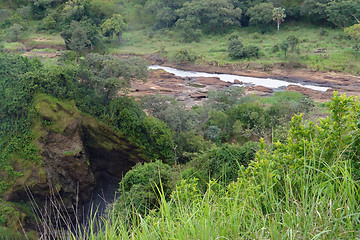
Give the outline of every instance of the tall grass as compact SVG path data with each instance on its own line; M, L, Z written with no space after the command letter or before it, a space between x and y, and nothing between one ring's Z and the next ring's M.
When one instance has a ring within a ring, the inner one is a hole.
M300 177L301 181L295 187L290 176L283 176L286 180L280 191L282 196L274 189L276 185L269 178L264 180L262 188L251 179L244 180L240 175L238 182L232 184L226 189L220 189L216 182L209 183L207 192L201 196L196 189L196 183L183 182L174 193L170 201L166 201L164 195L159 199L161 207L144 218L134 213L134 221L132 225L122 217L111 211L109 217L102 219L103 229L98 233L90 232L82 239L355 239L360 237L359 226L358 185L351 176L351 166L349 162L335 162L322 170L315 166L327 163L318 158L304 159L303 166L303 173ZM266 174L267 169L263 169L265 178L270 177Z
M172 194L170 199L166 199L161 183L157 189L159 197L159 208L151 211L144 217L130 207L124 211L118 212L114 209L109 208L108 216L104 217L99 221L92 219L88 231L80 233L72 232L66 239L211 239L356 239L360 238L359 177L353 166L357 164L359 136L358 122L359 102L355 99L336 95L329 105L331 116L316 126L311 123L305 124L301 122L301 116L294 116L287 140L283 143L278 142L269 147L262 142L262 149L258 152L255 160L249 164L248 168L240 168L238 179L225 187L214 180L210 180L206 192L202 193L197 186L197 179L181 180Z

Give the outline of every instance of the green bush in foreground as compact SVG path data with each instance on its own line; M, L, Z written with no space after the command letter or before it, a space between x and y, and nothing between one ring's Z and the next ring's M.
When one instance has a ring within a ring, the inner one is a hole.
M183 180L178 184L170 199L165 198L165 191L159 190L159 208L150 212L146 217L134 213L132 225L119 216L110 213L109 218L102 220L103 227L101 231L84 236L84 239L245 239L356 239L360 237L360 219L358 173L354 171L356 165L359 147L359 127L358 120L360 107L358 100L335 95L333 101L328 105L332 115L316 126L311 123L303 124L301 116L294 116L286 143L275 143L271 149L262 144L262 148L247 168L240 168L237 180L224 187L215 181L210 181L206 192L202 194L198 188L197 179Z

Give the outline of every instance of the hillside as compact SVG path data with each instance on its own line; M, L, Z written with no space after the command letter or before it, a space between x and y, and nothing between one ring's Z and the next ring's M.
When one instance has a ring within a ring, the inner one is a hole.
M10 0L0 2L0 239L300 239L360 239L359 222L359 102L356 97L360 92L360 2L352 0L285 0L281 1L265 0L248 1L226 0ZM243 76L263 84L247 83ZM231 77L231 81L221 80L222 76ZM174 73L164 71L171 66ZM276 82L282 86L271 87Z

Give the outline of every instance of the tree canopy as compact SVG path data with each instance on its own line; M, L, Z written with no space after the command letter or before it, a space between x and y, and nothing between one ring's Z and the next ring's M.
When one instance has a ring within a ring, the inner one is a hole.
M128 29L128 26L124 20L121 14L114 14L111 18L106 20L101 26L101 28L103 32L104 35L111 37L115 34L118 37L119 45L122 45L123 40L122 39L122 33Z

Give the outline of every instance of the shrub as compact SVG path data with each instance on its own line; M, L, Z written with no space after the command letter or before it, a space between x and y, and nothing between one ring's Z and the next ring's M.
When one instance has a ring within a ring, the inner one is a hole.
M21 37L23 35L23 31L24 27L19 24L15 23L8 29L8 36L11 41L18 41Z
M228 37L228 41L236 40L239 39L240 36L239 33L233 32L235 33L231 33Z
M259 55L259 48L257 46L252 45L244 47L243 52L243 56L247 58L256 57L256 59Z
M288 52L289 46L290 46L288 41L284 40L285 41L281 42L280 46L281 50L283 50L286 57L287 53L287 50Z
M222 185L227 185L231 182L236 180L239 176L238 174L239 170L242 166L248 166L251 160L255 159L255 155L259 148L259 144L254 142L246 142L243 146L237 145L231 145L226 143L219 147L215 147L195 157L192 161L188 163L188 167L187 172L182 176L186 179L189 177L198 176L201 180L202 183L210 181L215 180ZM191 167L194 170L190 171Z
M288 36L286 40L289 44L289 45L291 48L291 50L295 50L295 49L299 42L299 40L296 36L292 35L291 35L289 36Z
M56 22L53 17L49 15L50 16L45 17L42 22L43 27L45 27L43 28L47 30L54 29L55 29L57 23Z
M328 36L328 31L325 29L321 29L320 34L319 32L320 36Z
M174 61L179 64L183 64L189 62L195 62L196 58L196 56L191 53L186 49L181 49L177 51L176 52L174 56Z
M200 39L202 35L202 31L199 29L183 29L179 30L179 36L181 41L184 42L190 43L191 42L199 42Z
M271 50L273 53L281 51L280 50L280 45L279 44L275 44L271 49Z
M228 53L231 58L238 59L243 57L243 46L242 42L238 39L232 39L234 40L230 40L228 44Z
M172 191L173 187L172 182L171 167L159 161L157 161L152 163L138 164L126 174L120 183L119 191L121 195L116 201L114 205L115 209L120 213L125 214L127 210L132 211L134 210L138 213L144 215L152 209L157 207L160 192L164 193L167 198Z

